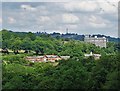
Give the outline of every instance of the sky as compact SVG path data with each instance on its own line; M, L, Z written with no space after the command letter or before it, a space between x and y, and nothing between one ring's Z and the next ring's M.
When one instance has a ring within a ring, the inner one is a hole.
M18 1L12 0L5 0L3 1L2 2L2 6L0 2L0 5L2 14L0 14L0 27L7 29L14 31L25 32L30 32L28 31L35 32L41 32L54 33L52 32L66 33L66 30L67 28L69 33L86 34L102 34L107 35L113 37L118 37L118 2L119 0L94 0L73 0L75 1L69 0L43 0L45 1L39 0L16 0Z

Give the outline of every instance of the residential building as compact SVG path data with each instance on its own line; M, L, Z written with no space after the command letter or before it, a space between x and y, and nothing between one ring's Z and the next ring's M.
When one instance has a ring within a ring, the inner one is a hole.
M46 55L42 56L32 56L26 57L26 60L28 60L32 62L53 62L64 59L65 60L69 59L71 57L69 56L64 56L50 55Z

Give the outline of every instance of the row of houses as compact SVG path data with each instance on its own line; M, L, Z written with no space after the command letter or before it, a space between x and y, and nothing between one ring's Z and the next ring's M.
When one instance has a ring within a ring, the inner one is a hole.
M70 56L65 56L51 55L45 55L41 56L28 56L27 55L26 60L33 62L55 62L59 60L63 60L62 59L66 60L70 58ZM96 60L100 59L101 55L102 54L93 54L91 51L90 54L84 54L85 58L87 58L91 56L94 57L95 61Z
M66 60L70 58L70 56L65 56L51 55L44 55L42 56L28 56L27 55L26 60L28 60L32 62L55 62L59 60L63 60L62 59Z

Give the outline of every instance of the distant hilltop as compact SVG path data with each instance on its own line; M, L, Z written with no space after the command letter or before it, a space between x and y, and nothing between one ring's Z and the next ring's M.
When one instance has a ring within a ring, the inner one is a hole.
M84 35L79 35L74 33L70 33L62 34L54 32L55 33L48 34L55 38L64 38L77 40L84 41L85 35L83 34ZM89 36L93 37L97 36L98 38L103 37L104 37L110 42L120 42L120 38L117 38L109 36L98 34L94 34ZM47 34L49 33L39 32L38 32L34 34L37 34L35 35Z
M54 32L49 34L50 33L42 32L35 32L37 33L33 33L38 36L45 34L43 35L48 35L55 38L61 38L68 39L72 39L77 40L84 41L85 35L83 34L84 35L79 35L75 33L70 33L62 34ZM93 37L97 36L99 38L100 37L104 37L110 42L120 42L120 38L117 38L113 37L100 34L94 34L89 36ZM22 35L26 34L28 32L15 32L13 33L18 33ZM1 31L9 31L5 29L4 29ZM14 31L10 31L8 32L12 32ZM30 31L30 33L31 33L31 32Z

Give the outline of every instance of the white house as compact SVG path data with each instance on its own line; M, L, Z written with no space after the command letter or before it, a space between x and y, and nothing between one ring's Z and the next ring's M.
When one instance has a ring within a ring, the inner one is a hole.
M91 51L90 54L84 54L85 58L87 58L91 56L94 57L95 61L96 60L100 59L101 55L102 54L93 54Z

